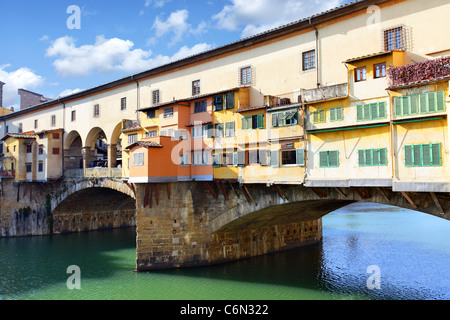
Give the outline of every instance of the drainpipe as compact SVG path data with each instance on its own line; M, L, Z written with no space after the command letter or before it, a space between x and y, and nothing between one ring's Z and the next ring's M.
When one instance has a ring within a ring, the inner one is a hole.
M61 134L61 138L62 162L62 177L64 177L65 173L65 159L64 144L65 126L66 104L65 106L65 103L61 103L63 104L63 129Z
M137 90L137 96L136 113L136 117L137 121L140 121L139 115L140 103L140 87L139 83L134 77L134 75L132 75L131 78L136 82Z
M310 17L309 22L309 24L314 28L315 32L315 42L316 46L315 53L315 60L316 72L316 76L317 88L321 87L321 85L319 75L319 34L318 30L314 24L313 25Z
M392 183L393 183L396 177L395 171L396 163L395 161L396 157L395 140L394 142L395 127L393 123L394 114L394 110L393 103L392 104L393 98L389 90L387 90L387 92L389 97L389 101L390 109L389 107L390 113L390 136L391 152L391 156L392 176ZM392 184L392 188L394 187Z

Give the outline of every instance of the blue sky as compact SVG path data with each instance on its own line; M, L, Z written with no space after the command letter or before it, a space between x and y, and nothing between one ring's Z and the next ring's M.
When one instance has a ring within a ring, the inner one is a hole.
M3 1L0 13L1 40L0 57L0 81L5 82L3 104L4 108L19 104L17 89L24 88L52 98L90 88L194 54L217 47L289 22L299 20L349 2L349 0L166 0L137 0L123 1L101 0L41 0L37 1L26 0L22 1ZM66 13L72 4L80 8L80 20L73 20L75 12ZM80 22L80 29L70 29L67 25L67 20Z

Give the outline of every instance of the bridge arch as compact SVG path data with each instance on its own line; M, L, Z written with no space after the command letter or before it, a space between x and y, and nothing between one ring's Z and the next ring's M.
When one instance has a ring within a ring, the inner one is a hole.
M65 138L64 143L64 166L65 170L76 169L83 169L83 154L82 150L83 146L83 142L81 136L78 132L74 130L69 133Z

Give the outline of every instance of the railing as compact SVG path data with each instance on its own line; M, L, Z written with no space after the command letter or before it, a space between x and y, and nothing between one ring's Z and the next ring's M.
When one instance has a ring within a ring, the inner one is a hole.
M122 176L122 169L120 168L110 168L112 169L101 167L96 168L78 169L73 169L65 170L65 177L68 178L121 178Z
M122 130L126 130L134 128L136 128L140 127L140 121L136 120L123 120L122 125Z
M302 95L303 95L303 99L305 103L309 103L328 100L336 99L340 98L344 98L348 96L348 86L347 82L342 84L334 85L307 90L303 90Z
M0 176L3 177L15 177L15 170L0 170Z
M392 87L400 86L419 82L424 81L432 80L450 76L450 57L445 57L408 65L404 66L394 67L387 70L389 78L389 86Z

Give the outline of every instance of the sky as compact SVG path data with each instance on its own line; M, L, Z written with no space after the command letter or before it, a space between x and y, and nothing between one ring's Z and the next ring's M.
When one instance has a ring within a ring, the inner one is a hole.
M91 88L192 55L197 54L288 23L306 18L349 2L350 0L135 0L124 1L104 0L26 0L18 1L2 0L0 14L0 81L5 83L3 94L3 107L18 109L19 99L17 90L21 88L36 92L50 98L56 98Z

